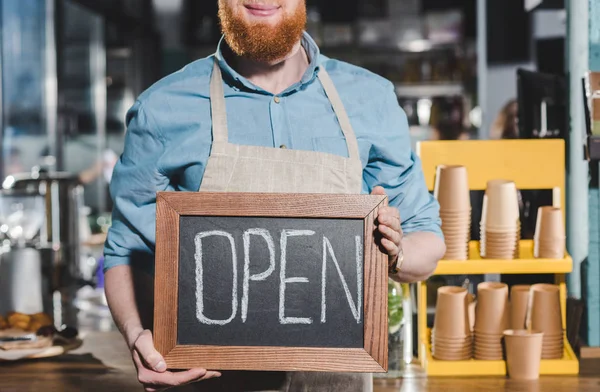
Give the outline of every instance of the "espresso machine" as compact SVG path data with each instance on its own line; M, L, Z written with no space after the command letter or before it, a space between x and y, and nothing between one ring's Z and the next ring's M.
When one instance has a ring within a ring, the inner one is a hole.
M56 325L66 324L75 325L77 312L73 305L77 289L81 287L80 260L80 211L83 204L83 187L76 176L69 173L50 173L35 171L34 172L9 176L4 182L0 194L0 227L4 233L4 250L0 255L0 313L5 313L12 310L30 314L43 311L53 316Z

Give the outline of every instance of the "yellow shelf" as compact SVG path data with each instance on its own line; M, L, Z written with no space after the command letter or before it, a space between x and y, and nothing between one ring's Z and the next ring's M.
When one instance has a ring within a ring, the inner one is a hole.
M507 274L546 274L569 273L572 271L573 265L572 259L567 253L564 259L537 259L533 257L533 240L520 240L520 252L519 259L510 260L482 259L479 252L479 241L471 241L469 244L469 260L441 260L433 275L441 275L486 274L490 273Z
M467 141L429 141L417 143L417 153L421 159L424 176L429 190L434 190L438 165L462 165L468 169L469 190L486 190L488 180L499 179L509 179L514 181L518 189L525 190L552 190L552 206L562 206L564 219L566 223L565 154L565 145L563 140L556 139L550 140L521 140ZM566 274L572 272L573 264L571 257L567 253L562 260L546 259L537 259L533 257L533 240L521 240L519 258L514 260L481 259L479 255L479 242L474 240L469 243L470 259L465 261L441 260L434 274L442 275L521 274L554 274L555 284L560 285L561 307L563 328L566 328ZM418 282L418 311L419 359L429 375L447 376L466 375L505 375L506 371L505 361L440 361L432 358L428 340L427 305L428 281ZM541 374L578 374L578 360L565 339L565 352L561 360L543 360L541 366Z
M432 357L431 350L431 346L429 342L430 331L428 328L427 335L427 340L421 342L421 348L426 355L422 359L422 364L428 376L502 376L506 375L506 363L504 360L498 361L491 361L470 359L465 361L449 361L437 360ZM579 363L568 341L565 336L564 341L564 351L562 359L548 360L541 360L540 371L540 375L577 375L579 372Z

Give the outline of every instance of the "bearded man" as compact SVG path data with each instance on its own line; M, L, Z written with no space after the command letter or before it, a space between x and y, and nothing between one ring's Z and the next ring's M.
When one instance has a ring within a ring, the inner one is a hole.
M406 117L398 105L392 83L363 69L321 55L316 44L304 30L306 19L305 0L219 0L219 16L224 35L214 55L194 62L157 83L141 95L127 115L128 128L124 152L114 171L111 190L114 202L113 221L105 247L105 290L112 314L130 349L139 380L149 392L192 383L193 390L252 391L270 390L281 391L368 391L372 389L371 375L292 372L219 372L200 369L177 372L168 371L164 360L154 347L148 321L144 299L152 299L152 282L155 239L156 191L279 192L306 193L387 194L390 206L379 211L378 226L381 247L388 255L389 276L397 281L411 282L428 278L446 250L440 228L439 207L426 188L419 161L411 149Z

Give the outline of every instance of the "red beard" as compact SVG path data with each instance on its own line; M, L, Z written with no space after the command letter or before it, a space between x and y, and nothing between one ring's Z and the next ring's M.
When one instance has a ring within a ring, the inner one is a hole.
M218 14L225 39L230 48L237 55L258 62L271 63L286 57L300 40L306 25L306 4L299 4L295 12L290 15L285 14L280 22L274 26L262 23L248 23L227 4L220 0Z

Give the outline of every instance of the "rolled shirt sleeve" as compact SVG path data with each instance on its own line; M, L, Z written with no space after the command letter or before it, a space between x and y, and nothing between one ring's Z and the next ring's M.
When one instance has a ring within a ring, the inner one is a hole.
M154 264L156 204L156 191L165 190L169 182L167 176L160 171L160 160L164 153L165 145L164 140L150 113L145 112L142 105L138 100L127 114L128 129L125 138L125 149L114 169L110 190L114 204L111 229L109 229L104 251L104 271L119 265L129 265L140 268L153 274Z
M390 82L379 108L378 118L382 121L376 130L370 151L368 163L363 173L363 190L370 193L375 186L383 186L389 198L389 205L399 208L403 232L407 234L415 232L431 232L443 238L439 213L439 205L426 186L420 160L411 147L411 143L406 115L399 105L393 87Z

